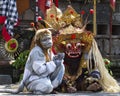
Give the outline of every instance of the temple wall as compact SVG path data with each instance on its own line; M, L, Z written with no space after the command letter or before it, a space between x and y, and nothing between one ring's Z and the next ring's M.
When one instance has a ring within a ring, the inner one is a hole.
M96 11L97 19L96 17L97 21L96 23L97 27L97 36L96 34L95 38L98 44L99 50L100 48L101 53L104 58L110 58L114 66L118 67L113 69L115 70L112 70L116 73L119 73L120 63L120 2L117 2L117 4L115 12L112 12L112 17L111 14L111 9L109 5L109 2L104 2L106 0L96 0L99 1L103 1L103 2L104 3L97 3L97 13ZM35 20L35 0L17 0L17 5L19 13L19 19L21 20L20 24L21 28L25 28L30 26L30 22ZM85 10L86 13L83 19L85 19L87 15L88 12L89 14L89 9L93 8L93 4L89 4L89 3L84 4L82 1L87 1L85 0L70 0L72 1L72 5L79 14L81 10ZM63 12L66 9L68 4L69 4L68 0L59 0L59 7ZM93 31L93 16L89 16L88 20L92 21L87 25L86 29L91 31L92 33ZM0 54L0 61L4 60L8 60L9 59L5 57ZM40 9L39 12L39 13L42 17L43 15ZM111 28L110 24L112 20L112 26ZM88 0L90 2L94 0ZM0 30L2 26L0 24ZM112 31L111 33L111 29L112 27ZM8 66L8 61L7 64ZM15 73L17 72L12 72ZM111 40L110 38L111 36ZM108 1L110 0L107 0ZM118 75L119 77L119 74Z
M112 16L110 19L110 10L109 3L102 0L99 0L99 2L102 1L104 2L103 3L97 3L97 13L96 11L97 19L96 17L97 21L96 23L97 29L96 27L97 34L96 39L101 52L104 57L111 58L115 60L116 58L116 60L120 59L120 31L119 33L120 29L120 4L118 1L115 12L112 12ZM17 0L17 5L19 13L19 18L21 21L21 27L29 25L29 23L24 22L26 21L34 21L35 17L35 0L28 0L20 1L22 0ZM72 0L72 5L79 14L81 10L85 10L86 14L83 17L84 20L88 14L90 9L93 8L93 4L86 3L85 5L82 1L83 0ZM59 0L59 8L63 11L68 7L66 6L70 3L66 0ZM93 32L93 16L89 16L88 20L92 20L91 21L87 26L87 30L89 30ZM112 17L112 32L110 33L110 20ZM41 11L39 9L39 15L42 15ZM111 33L111 42L110 39L110 35ZM91 0L88 1L91 2Z

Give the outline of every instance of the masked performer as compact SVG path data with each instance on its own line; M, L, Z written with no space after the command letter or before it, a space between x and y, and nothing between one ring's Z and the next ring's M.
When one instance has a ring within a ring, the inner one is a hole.
M35 94L45 94L50 93L52 92L54 88L58 87L58 85L60 85L62 81L64 73L64 67L63 63L64 53L59 53L56 55L53 54L51 50L51 48L53 44L52 40L51 31L47 29L41 29L37 31L35 37L35 45L32 49L28 57L26 64L24 73L23 78L19 87L17 90L18 91L14 91L4 90L4 92L20 93L19 92L23 91L24 87L26 87L28 91L33 92Z
M31 51L29 55L28 59L26 63L25 70L22 82L21 81L22 85L25 85L28 90L36 94L43 94L52 92L54 88L56 88L62 81L62 80L64 73L64 69L63 62L64 54L60 53L58 55L54 56L51 50L52 44L52 39L51 32L47 29L41 29L39 30L38 30L35 36L35 41L36 45Z
M61 16L56 14L60 12L54 6L47 10L47 17L46 21L50 24L57 30L58 30L59 34L53 37L54 43L53 49L55 53L60 52L64 52L65 54L64 62L65 68L65 74L63 79L63 83L61 85L60 90L61 88L63 92L67 92L86 91L98 91L102 90L106 92L120 92L120 88L116 80L109 74L107 68L106 70L105 65L101 54L97 46L97 44L94 38L94 36L92 32L88 31L85 29L87 22L83 22L81 17L80 16L72 7L73 6L68 6L68 7L62 15L61 17L58 16Z

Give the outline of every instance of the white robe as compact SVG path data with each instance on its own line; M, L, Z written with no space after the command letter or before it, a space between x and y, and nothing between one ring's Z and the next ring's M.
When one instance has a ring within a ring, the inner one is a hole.
M56 88L62 81L62 80L64 73L65 69L63 63L63 59L60 65L58 67L58 65L53 62L55 61L46 62L46 59L44 54L42 50L39 46L35 46L31 51L28 57L28 59L26 63L25 69L23 77L23 81L22 79L21 84L22 85L24 84L29 91L34 92L38 92L38 90L41 94L48 93L52 92L54 88ZM52 55L52 59L54 57L53 53Z

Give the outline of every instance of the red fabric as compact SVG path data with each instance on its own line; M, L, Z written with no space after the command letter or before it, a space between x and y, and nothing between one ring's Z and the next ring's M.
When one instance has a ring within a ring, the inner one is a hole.
M38 0L38 6L43 13L44 17L45 15L46 9L45 4L46 6L46 0Z
M8 33L6 28L5 25L2 29L2 35L6 42L10 40L11 38L11 37Z
M5 41L9 41L11 38L11 37L8 33L6 28L5 25L2 29L2 35L5 40ZM6 19L6 17L4 16L0 16L0 24L4 24L4 23Z
M0 24L4 24L4 23L6 19L6 17L4 16L0 16Z
M115 11L116 1L117 0L110 0L110 5L113 11Z
M57 8L58 6L58 0L55 0L55 4Z

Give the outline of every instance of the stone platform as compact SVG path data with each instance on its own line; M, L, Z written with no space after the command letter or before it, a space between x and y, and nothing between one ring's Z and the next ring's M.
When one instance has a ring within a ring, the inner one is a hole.
M39 95L35 95L31 93L26 91L27 92L22 92L18 94L3 93L0 93L0 96L2 95L3 96L3 95L6 96L120 96L120 92L118 93L113 93L99 92L90 92L86 91L82 92L84 91L73 93L64 93L50 94ZM0 85L0 89L13 89L13 90L18 88L18 84L19 86L18 82L17 84L8 84ZM120 86L120 78L117 79L117 80Z
M62 93L54 94L38 95L41 96L120 96L120 93L112 93L98 92L88 92L84 91L86 92L82 92L70 93ZM0 75L1 80L0 78L0 80L3 82L0 82L0 89L13 89L13 90L18 88L19 84L18 83L16 84L12 84L11 78L10 75L7 75L3 74L5 75ZM18 94L3 93L0 93L0 96L4 96L2 95L7 96L14 96L12 95L17 96L34 96L34 94L30 93L26 91L27 92L22 92ZM3 65L5 66L4 74L6 71L10 73L9 74L11 73L8 71L9 68L6 69L6 66L4 65L9 65L7 64L3 64L6 62L2 62L0 65L1 65L1 69L2 69L4 68ZM120 86L120 78L117 78L117 80ZM0 69L0 73L2 73L2 72Z

